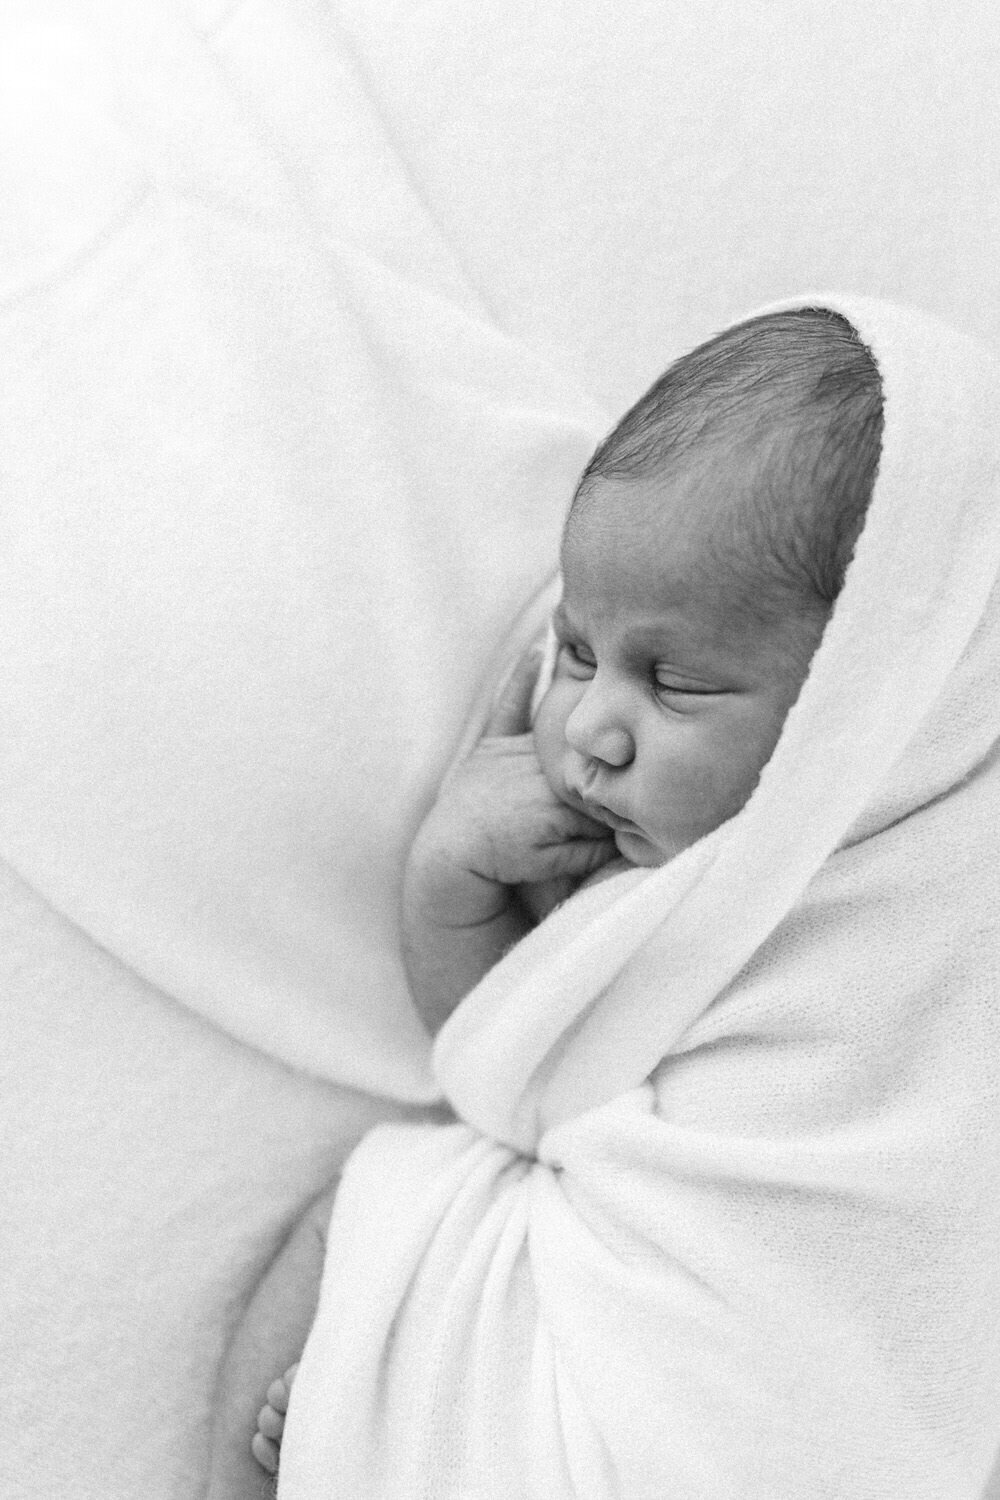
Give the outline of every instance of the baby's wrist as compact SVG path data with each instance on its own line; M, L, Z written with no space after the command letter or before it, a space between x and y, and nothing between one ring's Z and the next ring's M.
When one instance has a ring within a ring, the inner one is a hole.
M425 923L451 929L482 926L494 920L510 908L513 897L512 889L477 872L460 859L437 848L422 848L419 838L410 854L404 887L404 901L411 915Z

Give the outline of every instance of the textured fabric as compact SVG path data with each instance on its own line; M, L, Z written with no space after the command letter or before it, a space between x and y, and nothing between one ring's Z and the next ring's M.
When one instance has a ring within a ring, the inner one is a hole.
M1000 1077L1000 888L996 879L1000 785L1000 376L983 350L922 315L876 303L809 298L840 308L874 352L884 381L887 425L875 496L845 587L775 752L744 811L659 871L629 870L579 893L512 951L461 1004L437 1039L435 1070L460 1119L454 1126L382 1127L352 1157L335 1209L321 1308L299 1377L284 1450L282 1500L380 1497L684 1500L970 1500L981 1492L1000 1431Z

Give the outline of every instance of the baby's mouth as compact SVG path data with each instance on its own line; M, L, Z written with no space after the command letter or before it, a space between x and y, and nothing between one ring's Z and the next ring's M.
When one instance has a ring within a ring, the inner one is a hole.
M601 809L597 816L609 826L614 832L641 835L641 830L635 823L623 818L607 809Z
M576 795L572 801L588 816L599 822L603 823L615 832L639 834L641 831L636 824L611 810L602 804Z

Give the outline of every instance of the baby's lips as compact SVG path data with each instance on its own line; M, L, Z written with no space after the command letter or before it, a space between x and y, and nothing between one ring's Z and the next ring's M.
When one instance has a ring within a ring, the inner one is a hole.
M639 832L638 828L632 821L622 817L606 808L602 808L599 814L595 814L601 821L606 823L614 832Z
M610 817L601 804L589 801L569 787L565 787L561 795L562 800L575 811L585 816L603 829L608 829L611 825Z
M574 804L589 818L614 832L640 833L641 831L635 823L608 808L604 804L589 800L583 797L577 797Z

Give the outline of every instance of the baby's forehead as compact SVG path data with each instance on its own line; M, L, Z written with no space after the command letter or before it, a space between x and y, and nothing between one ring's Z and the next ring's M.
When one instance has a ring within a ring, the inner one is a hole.
M636 548L649 562L659 558L666 569L677 556L708 566L713 559L721 531L739 537L748 547L755 541L745 511L757 502L762 453L734 434L687 453L678 459L637 475L621 477L598 475L587 479L577 491L563 531L562 552L578 553L599 564L602 559L611 562L624 552Z
M638 480L595 477L578 493L564 529L560 560L566 587L563 620L567 627L580 627L576 617L585 613L589 599L612 587L623 600L636 590L650 603L660 599L664 621L682 613L727 634L733 621L744 630L771 629L789 618L790 592L773 563L773 539L767 514L759 502L754 465L743 444L715 445L710 456ZM791 614L800 614L801 600Z
M583 634L596 609L602 616L631 614L639 605L650 629L674 625L688 617L704 621L710 603L719 611L735 610L739 601L732 574L701 529L673 523L654 502L640 496L604 495L575 513L567 524L561 553L564 593L554 618L557 629Z

